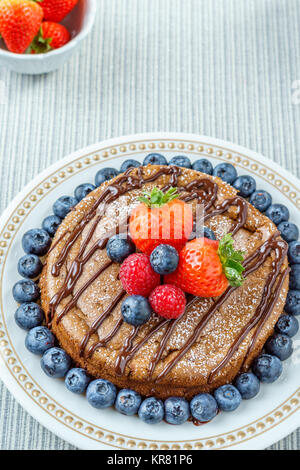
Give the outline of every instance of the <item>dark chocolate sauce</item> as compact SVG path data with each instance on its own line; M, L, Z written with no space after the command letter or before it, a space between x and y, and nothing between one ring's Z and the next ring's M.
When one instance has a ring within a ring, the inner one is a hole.
M205 215L204 219L205 221L214 216L222 214L228 210L232 206L236 206L238 210L237 217L237 221L233 225L230 231L234 236L239 229L243 227L247 219L248 211L248 205L246 201L238 196L236 196L230 199L225 200L220 204L213 210Z

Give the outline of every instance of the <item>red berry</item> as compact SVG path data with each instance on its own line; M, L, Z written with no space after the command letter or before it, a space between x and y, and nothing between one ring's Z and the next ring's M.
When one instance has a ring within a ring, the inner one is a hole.
M184 313L186 305L186 300L184 292L179 288L173 285L169 284L165 284L159 286L154 289L149 298L150 305L157 314L165 318L170 319L176 319Z
M151 266L149 257L146 254L136 253L127 257L121 265L119 276L123 287L129 295L139 295L147 297L155 287L160 284L160 275L153 270Z

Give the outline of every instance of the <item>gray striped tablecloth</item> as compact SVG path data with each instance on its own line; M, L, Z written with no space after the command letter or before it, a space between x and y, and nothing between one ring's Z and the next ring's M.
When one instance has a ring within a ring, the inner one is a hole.
M0 69L0 97L5 98L0 104L0 154L1 194L0 205L2 210L22 187L43 169L74 150L112 136L151 131L179 131L205 134L232 141L262 153L300 176L299 156L300 150L300 94L293 95L293 86L300 88L300 23L300 0L98 0L99 8L94 31L78 54L59 71L45 76L22 76ZM0 449L74 449L69 444L56 437L37 423L18 405L5 387L0 386ZM299 430L275 445L273 449L300 449L300 435Z

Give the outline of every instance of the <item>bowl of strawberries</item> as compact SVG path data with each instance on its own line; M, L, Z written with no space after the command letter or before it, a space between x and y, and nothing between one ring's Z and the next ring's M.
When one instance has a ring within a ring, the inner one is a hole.
M59 68L72 56L93 28L96 12L96 0L0 0L0 65L19 73L28 74L41 74L50 72Z

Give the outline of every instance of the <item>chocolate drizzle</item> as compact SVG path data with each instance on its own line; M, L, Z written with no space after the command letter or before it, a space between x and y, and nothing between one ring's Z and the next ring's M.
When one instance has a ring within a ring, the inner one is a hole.
M87 250L89 244L101 219L105 213L107 205L129 191L142 188L144 184L154 181L161 176L166 175L170 176L169 183L162 188L166 192L171 186L176 187L180 193L188 193L180 198L185 202L189 202L195 199L204 204L205 214L204 220L225 213L232 205L237 207L237 218L231 229L233 236L247 221L248 207L247 202L238 196L224 201L213 209L212 208L217 199L218 185L208 178L192 181L185 186L178 186L178 178L183 171L178 167L161 167L153 176L144 177L142 167L137 168L135 177L131 174L133 169L127 171L106 188L72 232L67 232L59 239L57 243L69 233L69 236L62 249L56 262L52 267L52 276L58 277L61 270L74 243L78 240L87 224L95 218L82 244L78 254L72 263L61 288L51 300L47 321L50 327L55 316L55 312L61 301L73 293L75 286L83 271L84 266L97 250L104 249L112 234L126 232L128 225L128 219L103 236ZM244 277L248 276L262 265L273 250L275 257L263 292L262 299L254 315L230 348L222 362L213 370L209 378L209 383L215 376L231 359L243 341L253 328L258 326L248 350L247 357L251 354L256 341L266 321L273 310L288 272L288 268L280 273L287 251L287 244L278 238L280 233L276 233L244 261ZM154 372L177 325L182 317L176 320L170 320L160 319L147 334L144 338L134 343L141 327L133 327L126 339L115 363L115 370L117 375L122 376L125 372L126 367L140 349L156 334L164 328L158 349L151 360L149 368L149 381L153 376ZM177 354L164 368L154 380L158 382L162 380L196 343L200 334L218 309L223 305L236 288L230 286L213 304L199 322L191 335ZM98 318L94 321L83 337L80 344L80 356L83 357L89 340L97 331L113 311L125 295L125 291L121 290L113 299ZM107 261L73 296L72 298L55 317L57 324L74 307L85 290L107 269L112 265L112 261ZM121 329L123 324L123 320L121 316L106 337L92 344L86 352L86 358L91 357L98 348L105 347ZM197 298L190 296L186 311Z

